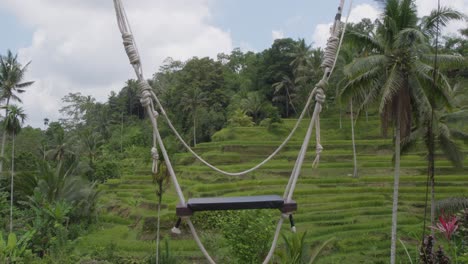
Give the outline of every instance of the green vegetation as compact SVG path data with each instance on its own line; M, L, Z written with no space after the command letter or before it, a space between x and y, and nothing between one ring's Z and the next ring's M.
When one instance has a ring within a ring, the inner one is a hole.
M468 30L461 30L462 37L445 36L443 45L436 43L437 27L464 16L453 9L443 8L424 18L418 18L414 1L408 0L379 1L385 6L382 18L373 22L367 19L350 26L334 74L331 78L321 119L321 143L324 147L318 170L310 166L316 154L313 145L309 149L294 196L299 206L295 218L298 234L291 234L286 223L272 263L386 263L392 250L396 262L416 262L441 263L449 258L456 264L467 260L467 170L463 166L468 161L467 90L468 66L466 56ZM21 103L20 96L31 83L22 81L29 63L21 66L12 52L0 59L0 102L6 110L1 129L3 134L0 164L0 262L5 263L199 263L205 260L183 221L181 235L170 234L178 202L163 156L153 148L152 130L140 101L137 81L129 79L118 93L112 92L106 102L98 102L90 95L71 93L63 98L62 120L44 119L45 130L21 126L25 116L21 108L10 104L12 99ZM320 67L324 51L310 47L303 39L295 40L287 38L275 40L271 47L261 52L244 52L236 48L229 54L219 54L217 58L192 58L186 61L178 61L168 58L149 82L166 109L174 125L201 156L224 170L237 171L248 169L260 162L278 146L293 128L310 92L323 73ZM276 157L256 171L241 177L226 177L215 173L186 152L169 129L164 119L159 118L159 128L185 197L242 196L283 193L307 129L306 121L302 122L292 139ZM267 254L280 212L268 210L222 211L198 213L192 218L206 247L218 263L259 263ZM433 182L431 207L426 204L428 174ZM429 224L435 235L423 238L423 234L429 233ZM440 62L433 65L436 49ZM426 217L425 210L435 208L430 216Z

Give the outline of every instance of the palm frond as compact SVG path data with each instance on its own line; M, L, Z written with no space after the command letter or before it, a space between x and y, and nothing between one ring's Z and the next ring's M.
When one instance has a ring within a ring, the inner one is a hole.
M429 35L434 35L437 29L437 25L439 22L439 27L446 27L449 22L455 20L459 20L466 19L466 15L449 7L441 7L440 10L432 10L428 16L423 17L421 22L421 26L425 33Z
M463 154L456 143L452 140L450 130L445 124L439 123L439 132L437 136L439 143L440 147L444 153L446 157L450 160L455 167L459 168L463 166Z
M25 82L16 84L16 87L19 88L25 88L32 85L33 83L34 85L34 81L27 81L29 82ZM24 92L24 90L20 90L22 91L20 93Z
M379 42L379 40L371 35L367 35L360 32L352 31L347 31L345 34L345 43L364 50L371 51L375 50L379 52L383 52L385 49L383 44Z
M398 64L394 64L392 68L390 69L390 73L382 89L383 92L381 102L379 108L379 113L383 113L386 106L390 103L391 103L394 97L398 92L399 90L403 88L403 77L399 69L398 68Z
M426 38L422 32L417 29L413 28L405 28L398 33L395 38L394 47L399 49L404 48L414 47L415 46L424 43L426 40Z
M462 68L468 66L468 59L465 57L458 55L442 54L438 54L437 57L437 62L438 66L442 69L453 69ZM420 57L421 61L428 64L433 64L435 60L436 59L435 54L421 54Z

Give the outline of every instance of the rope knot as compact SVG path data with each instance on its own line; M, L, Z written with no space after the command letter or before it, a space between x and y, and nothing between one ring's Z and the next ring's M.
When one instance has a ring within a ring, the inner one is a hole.
M316 145L316 154L319 155L320 155L320 154L323 150L324 149L322 145L319 143Z
M157 160L159 159L159 155L158 151L156 147L152 147L151 150L151 155L153 159L153 160Z
M321 103L319 104L323 104L325 102L326 96L323 89L319 86L318 86L316 90L315 98L316 102Z
M146 107L151 106L152 101L151 94L149 91L144 90L141 95L140 103L141 103L143 107Z
M320 155L324 148L323 147L319 142L317 142L316 147L316 156L312 164L312 167L315 168L318 166L320 159Z
M139 64L140 62L140 60L139 55L135 46L134 41L132 34L128 33L123 33L122 35L123 43L125 50L129 58L130 62L132 65Z
M150 92L152 89L151 87L147 81L143 79L144 80L139 80L138 82L138 86L141 92L144 93L142 92L146 91ZM151 97L151 94L150 95Z

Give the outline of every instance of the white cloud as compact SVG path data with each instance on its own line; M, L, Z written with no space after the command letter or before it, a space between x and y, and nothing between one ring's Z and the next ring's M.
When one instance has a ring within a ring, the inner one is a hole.
M379 17L382 11L374 5L368 4L361 4L354 7L349 18L349 22L356 23L362 20L362 18L369 18L373 21ZM329 37L329 29L333 23L323 23L317 25L312 36L313 44L316 47L325 47L327 38ZM429 0L416 0L416 4L418 9L418 16L420 17L428 15L433 10L437 8L437 1ZM453 0L449 1L443 1L442 5L445 6L450 7L463 13L468 15L468 0ZM466 27L466 22L462 21L452 21L442 31L443 35L450 34L458 34L458 29ZM346 9L344 15L348 15Z
M352 8L351 13L347 22L354 23L360 22L364 18L370 18L372 21L378 18L380 12L375 6L368 4L361 4ZM319 24L316 27L312 37L314 47L325 47L328 38L330 34L330 27L334 24L331 22L326 24L325 23ZM346 9L344 16L348 15ZM344 21L345 18L341 19Z
M320 47L324 48L326 45L328 37L329 39L330 33L330 28L332 27L333 23L328 23L330 24L318 24L316 27L312 37L312 45L315 47Z
M280 30L272 30L272 38L273 40L280 39L284 38L284 32Z
M360 22L363 18L368 18L372 20L370 21L373 21L378 18L381 12L375 6L368 4L361 4L354 7L351 12L348 22L352 23L356 23Z
M103 102L110 91L120 89L128 78L134 78L134 74L123 49L122 42L117 26L112 1L78 0L21 0L1 0L0 7L14 13L20 22L34 29L33 41L30 45L19 50L20 58L23 63L32 60L26 80L36 80L35 85L23 96L24 106L29 116L29 125L40 126L45 116L56 120L60 106L60 99L69 92L81 92L86 95L92 95ZM181 0L168 1L164 0L141 0L137 1L124 1L132 28L141 54L146 77L150 77L158 68L166 57L184 60L194 56L207 56L216 57L216 53L232 51L232 42L230 34L210 24L210 0L187 1Z

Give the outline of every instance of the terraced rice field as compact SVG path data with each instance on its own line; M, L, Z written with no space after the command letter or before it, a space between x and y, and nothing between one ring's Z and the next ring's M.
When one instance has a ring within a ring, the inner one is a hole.
M311 164L315 156L313 142L309 150L294 197L300 207L295 215L298 232L308 231L308 242L317 244L331 237L337 238L322 252L318 263L387 263L389 256L392 196L393 189L392 140L381 138L378 119L358 121L356 140L360 178L352 178L353 165L349 119L344 119L343 128L339 129L339 119L335 117L322 119L322 144L325 148L321 156L319 169L312 169ZM81 239L77 245L77 250L84 251L102 249L111 244L119 251L128 255L144 257L153 253L155 248L154 233L149 226L154 226L156 214L156 203L155 186L151 181L149 159L128 159L123 161L125 174L119 179L110 181L102 187L104 194L101 202L103 211L100 217L101 227ZM226 177L213 172L187 153L178 153L173 156L173 162L186 197L235 196L270 194L282 195L290 174L307 125L303 122L293 139L279 155L260 169L243 177ZM226 170L237 171L252 167L274 150L292 127L296 120L286 120L278 127L271 130L261 127L224 129L215 135L212 142L197 145L196 151L212 163ZM402 157L398 230L399 238L404 241L411 255L416 256L416 244L421 235L426 185L426 163L423 150ZM171 237L171 251L181 263L205 263L187 228L183 227L184 234L180 236L171 235L170 230L175 220L175 208L177 201L173 188L169 187L163 198L162 221L162 236ZM454 170L448 161L442 158L439 152L436 163L437 173L437 199L458 196L468 196L468 170ZM407 259L402 246L398 244L398 263L406 263ZM208 250L216 253L220 251L212 241L207 241ZM283 225L284 232L289 232L288 224Z

